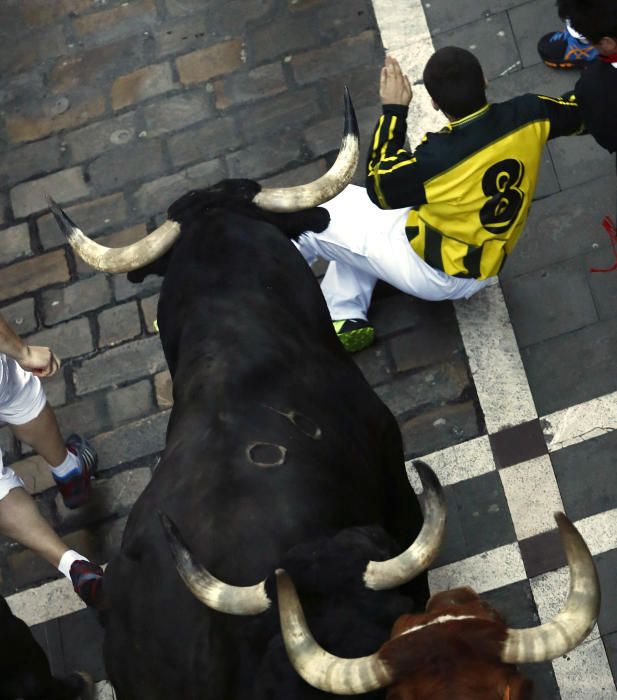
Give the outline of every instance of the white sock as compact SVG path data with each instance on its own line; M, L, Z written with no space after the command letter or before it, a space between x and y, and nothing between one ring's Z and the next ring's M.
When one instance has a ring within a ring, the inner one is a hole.
M67 550L62 556L59 563L57 568L67 579L71 580L70 573L70 569L73 563L80 560L89 561L86 557L73 550Z
M81 468L80 463L76 455L67 450L67 455L64 461L56 467L50 467L52 472L55 477L62 479L66 478L69 475L74 472L79 472Z

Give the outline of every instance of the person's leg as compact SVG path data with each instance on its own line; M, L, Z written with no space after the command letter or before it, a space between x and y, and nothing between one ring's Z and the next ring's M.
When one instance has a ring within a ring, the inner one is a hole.
M48 462L65 504L69 508L76 508L87 502L91 494L90 476L96 467L97 457L95 452L86 440L77 435L72 435L64 442L53 410L47 403L45 395L38 378L25 371L13 360L6 359L3 398L0 407L0 418L9 424L17 438L29 445Z
M32 497L23 488L19 487L10 490L5 497L0 500L0 533L37 553L57 569L63 555L68 549L59 537L40 513Z

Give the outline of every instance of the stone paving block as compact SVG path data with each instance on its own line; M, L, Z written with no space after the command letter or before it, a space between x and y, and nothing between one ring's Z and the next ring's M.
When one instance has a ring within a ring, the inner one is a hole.
M403 372L449 361L460 353L462 344L456 326L446 324L442 325L436 324L430 324L393 338L389 341L389 345L396 372Z
M98 316L99 332L99 347L112 346L135 337L141 334L141 324L136 301L103 310Z
M206 33L212 25L207 15L192 14L190 17L182 18L176 21L167 21L162 28L156 28L151 32L155 42L155 51L158 58L180 53L186 53L203 47Z
M142 299L140 303L146 326L146 330L150 333L155 333L154 322L156 320L159 295L157 294L152 296Z
M310 163L291 169L268 178L264 178L260 179L260 184L265 187L291 186L303 184L310 182L322 176L328 170L328 164L323 157ZM323 261L320 259L312 265L314 271ZM325 267L321 274L325 274Z
M473 52L480 61L486 78L490 80L503 74L520 68L520 58L506 12L479 19L474 22L452 30L441 33L433 37L434 46L436 50L445 46L459 46ZM418 79L420 75L413 78Z
M277 0L264 0L248 3L244 0L228 0L224 2L218 1L209 3L207 17L210 23L211 31L215 31L217 35L224 36L234 35L244 31L247 25L272 15L277 6ZM179 17L195 13L203 12L204 5L202 0L165 0L165 6L172 17Z
M23 0L20 4L20 9L24 22L29 26L36 26L48 24L62 18L65 14L72 13L79 13L89 10L92 4L91 0L58 0L58 2L50 3L40 0Z
M82 609L59 620L60 633L64 664L67 672L73 669L79 669L88 672L95 682L105 679L106 675L102 650L103 646L104 630L91 610Z
M394 373L387 348L387 344L378 340L372 346L361 352L353 354L352 358L363 374L366 379L372 387L390 381Z
M161 410L170 409L173 405L173 389L171 376L168 370L155 375L154 379L155 383L155 387L156 401L158 406Z
M390 297L374 300L369 311L369 319L376 329L378 336L383 337L405 330L423 326L427 323L455 323L454 309L451 302L428 302L397 292Z
M141 186L135 193L135 200L140 210L144 215L149 216L166 211L169 206L179 197L188 191L197 187L206 187L217 182L227 176L227 172L221 160L213 160L194 165L176 174L164 177ZM245 172L244 177L248 176Z
M67 388L64 376L63 367L51 377L42 378L41 381L48 401L52 407L62 406L66 403L67 397Z
M374 31L366 31L355 37L347 38L326 47L320 48L294 56L289 63L292 69L296 81L301 85L318 81L331 76L359 66L379 64L383 59L378 38Z
M558 16L556 4L553 0L535 0L509 9L508 14L522 61L524 67L536 64L541 61L537 49L537 45L540 38L548 33L562 30L564 22Z
M269 133L279 133L282 125L289 128L297 129L304 124L313 120L320 115L317 92L314 87L310 87L283 94L270 99L266 102L250 105L250 119L241 121L239 125L241 131L250 142L257 139L261 139ZM342 134L342 123L337 129L335 133Z
M150 375L165 368L165 363L159 338L154 336L149 338L130 342L118 347L98 353L94 358L83 361L81 367L74 369L74 377L76 392L78 397L101 388L111 387L117 384Z
M169 410L139 420L98 436L92 441L99 454L99 469L103 471L148 455L156 454L164 448L167 423L169 419Z
M8 300L28 292L36 291L41 288L51 284L69 281L69 272L65 255L63 250L59 250L19 262L3 268L0 278L0 301Z
M62 360L79 356L91 352L94 348L88 320L85 317L57 325L52 328L36 333L27 337L27 343L52 347L56 355Z
M18 441L15 438L9 426L4 425L3 427L0 427L0 449L2 452L4 464L10 464L15 461L20 457L20 449Z
M600 224L601 220L614 206L615 181L613 177L609 176L563 192L534 203L532 207L523 233L515 249L500 274L501 280L510 279L522 274L542 269L558 262L588 254L595 250L594 246L604 247L608 238Z
M56 288L41 292L41 298L44 324L48 326L70 319L110 303L112 298L109 282L104 275L97 275L91 278L77 282L61 288Z
M395 377L390 384L376 387L375 392L388 406L396 417L409 412L423 409L449 401L460 399L469 386L469 379L465 363L456 357L447 362L441 363L415 373Z
M26 458L10 464L11 467L15 472L24 482L26 490L32 495L39 494L50 488L55 487L55 483L53 479L51 471L46 461L38 455L34 454Z
M56 408L55 412L62 434L67 436L73 433L81 434L88 438L98 434L103 431L109 429L111 423L107 408L106 396L102 393L98 393L75 400L64 406Z
M307 11L303 11L303 3L291 3L290 8L293 17L296 12L308 22L309 18L309 12L316 17L316 27L323 43L330 43L346 37L360 34L375 27L375 18L372 1L368 0L355 0L351 6L344 3L334 3L327 0L323 0L318 3L308 3Z
M13 328L20 336L36 330L37 326L37 321L35 313L34 300L31 296L9 305L3 307L0 311L3 317Z
M130 2L124 2L117 6L86 14L73 19L72 23L76 38L90 42L99 43L113 41L129 36L140 35L157 24L157 8L154 0L134 0Z
M75 167L29 182L15 186L11 191L11 202L14 214L16 218L24 217L47 208L46 194L52 197L61 204L89 195L90 190L84 178L81 168Z
M247 73L241 73L231 74L223 79L214 81L213 85L215 96L215 104L218 109L223 109L247 102L271 97L285 91L287 87L283 68L281 63L271 63L251 70Z
M94 95L71 100L69 107L64 112L52 116L38 114L12 115L7 118L5 126L10 142L17 143L38 140L58 131L75 128L94 120L105 111L105 101L103 95Z
M127 217L126 201L122 192L91 200L75 206L63 208L80 229L89 237L107 228L123 223ZM39 239L45 249L51 248L66 244L66 239L51 214L46 214L37 220Z
M519 276L512 280L503 280L502 287L512 322L514 326L519 348L541 342L549 338L566 334L572 331L596 323L598 317L589 286L589 273L580 260L575 258Z
M481 19L485 19L510 8L514 3L510 0L462 0L455 4L448 0L431 0L431 3L422 3L432 37L434 41L440 33Z
M148 138L154 138L168 133L174 132L213 116L213 111L210 105L206 91L202 89L180 94L173 97L160 98L148 104L143 110L146 127L146 134Z
M101 85L108 83L120 73L125 73L142 66L146 61L144 55L144 36L128 38L124 40L98 47L93 47L89 43L87 49L75 55L66 57L56 63L50 74L49 83L55 94L65 93L78 88L82 85L88 85L93 75L97 75L97 84Z
M555 475L565 510L569 518L575 521L617 508L617 474L614 468L614 456L617 445L617 434L613 432L575 444L553 453L551 459Z
M460 404L445 405L430 409L424 410L417 416L404 420L400 425L403 440L406 459L423 456L460 442L465 442L483 433L472 401L468 401Z
M174 82L170 64L163 63L156 65L151 65L137 70L132 73L118 77L113 83L111 92L112 106L113 110L119 110L152 97L168 92L174 88Z
M214 77L230 73L241 68L243 63L242 48L242 41L238 38L234 38L187 54L176 59L176 67L181 81L185 86L207 81Z
M267 142L259 141L254 144L226 156L225 160L231 177L259 179L266 175L272 174L295 162L299 161L302 157L302 144L298 138L297 134L290 133L273 134Z
M523 349L521 355L536 407L539 415L545 415L564 408L575 405L617 390L617 378L614 371L614 351L617 341L617 319L611 319L597 323L572 332Z
M64 143L69 147L73 162L81 162L92 158L114 147L123 147L135 141L137 137L135 112L127 112L117 117L90 125L74 131L64 136Z
M161 286L163 278L155 275L147 276L144 281L138 284L131 283L124 274L120 274L112 276L112 282L114 290L114 296L117 302L125 301L130 298L136 297L140 298L145 296L150 295L154 292L158 292Z
M132 385L111 391L106 396L106 400L107 408L111 423L113 427L121 426L127 422L143 417L151 413L155 408L152 398L152 388L149 380L142 380Z
M588 272L588 278L589 284L599 318L603 320L613 318L617 315L617 305L614 301L617 297L617 277L614 273L591 272L589 268L603 269L610 268L616 261L607 235L603 244L598 244L598 247L584 257L584 267Z
M210 160L228 151L232 151L242 146L244 141L237 130L234 118L218 116L196 127L192 127L178 134L171 136L168 140L168 149L174 166L184 166L192 162Z
M150 481L151 473L149 468L141 467L116 474L110 478L101 478L93 481L92 496L89 502L77 510L70 510L65 507L60 494L56 495L55 502L59 521L63 527L82 527L88 524L103 520L113 514L125 515Z
M533 197L534 200L545 198L560 191L560 187L552 160L549 152L546 147L542 153L536 188Z
M615 173L615 158L602 149L590 135L556 139L548 144L549 149L561 188L565 189L583 184Z
M52 137L14 149L4 149L0 157L0 166L3 181L10 185L18 183L36 176L40 176L59 169L62 163L60 144L57 135Z
M552 70L542 63L538 63L522 70L515 70L503 76L490 80L487 90L488 101L497 102L504 101L518 95L529 93L540 94L557 97L573 89L579 72L560 71ZM564 138L578 138L573 136Z
M363 66L347 71L344 76L344 83L348 88L356 110L369 105L374 108L375 122L377 121L377 117L381 112L379 97L379 83L381 66L379 62L377 65ZM341 76L333 76L320 86L320 93L325 113L334 116L343 114L343 99L341 87Z
M114 149L99 156L88 166L87 171L91 185L100 193L125 189L126 185L132 182L154 177L161 174L165 167L162 146L159 142L141 140L120 149Z
M28 225L24 223L6 229L0 230L0 264L4 264L29 255L32 253Z
M262 24L247 32L247 43L251 60L254 64L259 64L279 58L296 55L309 49L320 45L319 34L319 20L316 12L298 12L290 15L282 13L272 21Z

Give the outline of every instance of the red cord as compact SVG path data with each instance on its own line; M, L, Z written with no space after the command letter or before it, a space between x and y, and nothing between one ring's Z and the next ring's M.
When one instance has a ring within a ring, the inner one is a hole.
M602 225L608 233L615 262L610 268L590 268L590 272L608 272L617 270L617 229L612 219L607 215L602 221Z

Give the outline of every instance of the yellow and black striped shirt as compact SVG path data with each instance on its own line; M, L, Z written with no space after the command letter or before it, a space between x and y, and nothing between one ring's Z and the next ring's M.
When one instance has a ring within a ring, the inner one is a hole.
M439 132L427 134L413 153L405 150L407 107L386 104L375 131L368 161L367 190L372 202L385 209L412 207L406 222L407 236L415 252L433 267L456 277L484 279L497 274L515 246L524 226L536 185L542 150L547 140L559 136L577 133L582 127L577 103L557 98L527 94L502 103L488 104L475 113L450 123Z

